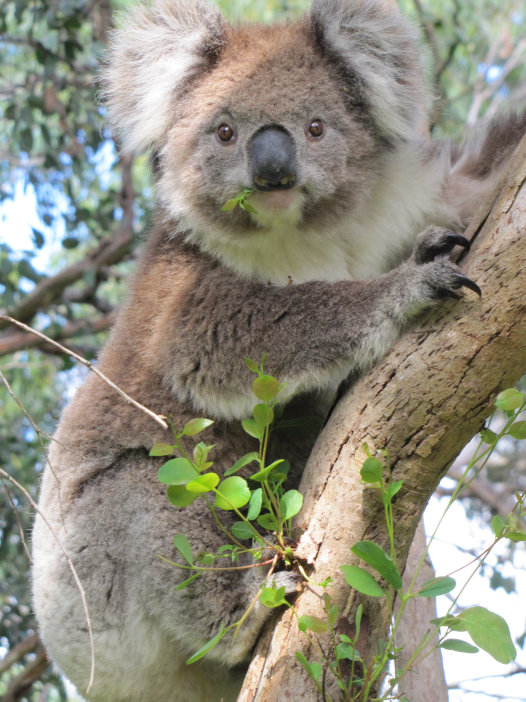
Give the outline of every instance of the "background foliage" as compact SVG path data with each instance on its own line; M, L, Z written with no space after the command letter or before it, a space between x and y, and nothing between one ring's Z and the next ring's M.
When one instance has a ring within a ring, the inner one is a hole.
M121 157L104 120L104 107L97 102L96 70L112 27L127 0L54 0L44 3L33 0L1 1L0 6L0 60L2 65L0 139L0 241L0 309L92 359L103 342L149 216L154 201L146 156ZM503 102L514 107L526 98L526 10L522 0L483 0L474 4L454 0L401 0L402 9L420 24L423 41L423 58L433 91L433 128L436 134L458 136L481 116L494 113ZM36 498L45 444L63 405L83 375L63 353L15 327L0 323L0 465ZM29 535L32 514L23 496L4 483L0 485L0 652L6 656L0 667L1 700L55 700L68 698L58 677L50 668L34 634L28 579L28 559L21 534ZM524 489L524 457L508 448L509 453L467 498L470 514L487 519L516 487ZM270 21L301 13L308 5L307 0L221 0L220 5L230 20ZM506 580L497 566L488 575L496 587ZM9 389L23 405L33 425L14 400Z

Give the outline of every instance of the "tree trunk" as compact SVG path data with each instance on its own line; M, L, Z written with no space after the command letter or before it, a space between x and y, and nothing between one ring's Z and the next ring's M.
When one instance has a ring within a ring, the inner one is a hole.
M359 602L363 602L364 614L358 649L366 661L374 656L379 639L385 639L389 625L387 612L376 599L363 597L347 586L338 566L358 562L348 548L362 539L371 539L389 550L382 507L377 491L361 483L359 471L366 456L363 446L366 441L371 452L387 448L394 480L403 479L403 487L393 500L398 565L403 567L421 515L436 486L460 450L481 429L499 391L514 385L526 371L526 141L522 141L509 168L510 177L486 218L491 203L485 203L465 235L473 239L472 249L462 262L462 268L483 290L481 300L467 292L461 301L446 301L406 334L380 365L352 386L336 408L313 450L300 487L305 502L296 531L301 536L297 554L313 565L312 580L319 583L329 576L335 580L328 591L339 608L338 632L352 633L353 616ZM320 699L312 682L294 656L298 650L311 662L321 658L298 628L289 609L262 634L238 702L267 702L293 700L308 702ZM308 585L294 603L298 613L324 617L321 588ZM333 700L341 699L338 689L327 680L327 690ZM320 635L320 641L330 650L330 642ZM418 699L430 699L429 695L421 694Z

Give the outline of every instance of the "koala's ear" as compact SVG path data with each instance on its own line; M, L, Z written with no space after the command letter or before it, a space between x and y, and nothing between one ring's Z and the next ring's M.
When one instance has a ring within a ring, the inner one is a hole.
M121 28L114 32L106 64L101 76L102 96L106 101L110 122L120 136L123 149L131 151L157 146L169 125L175 93L189 80L207 67L220 53L224 43L225 26L219 9L204 0L154 0L152 4L136 6L126 18Z
M390 139L410 139L426 129L428 101L421 73L418 43L413 29L396 9L391 9L385 0L313 0L311 11L312 28L317 41L330 63L336 63L341 75L348 76L355 86L357 79L371 110L371 116L384 136Z

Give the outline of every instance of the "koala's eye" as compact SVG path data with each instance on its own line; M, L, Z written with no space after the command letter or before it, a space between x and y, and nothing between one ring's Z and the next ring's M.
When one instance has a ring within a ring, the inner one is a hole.
M216 133L218 140L224 143L230 142L234 139L235 135L234 130L227 124L221 124L218 128Z
M310 123L308 129L308 135L314 138L319 138L324 135L325 129L323 122L320 120L315 120Z

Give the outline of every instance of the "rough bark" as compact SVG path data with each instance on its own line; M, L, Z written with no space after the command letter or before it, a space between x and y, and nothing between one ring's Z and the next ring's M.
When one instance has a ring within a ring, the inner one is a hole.
M345 615L338 623L339 630L347 633L360 597L346 585L338 567L342 563L357 563L348 548L361 539L371 539L388 548L383 512L376 490L361 484L359 471L366 456L363 446L366 441L371 451L388 448L394 479L404 479L403 487L394 500L397 559L402 568L422 512L443 474L467 441L481 429L499 391L515 384L526 371L526 139L522 142L510 166L510 176L486 217L492 203L484 203L466 234L475 241L461 264L464 271L483 288L481 300L468 292L462 300L446 302L407 333L379 366L356 383L339 403L313 451L300 486L305 505L296 529L301 536L297 554L313 565L312 580L319 582L332 575L331 595ZM299 650L310 660L319 660L319 655L299 631L289 610L262 635L238 702L268 702L301 699L306 702L319 699L314 686L294 657ZM389 623L386 611L375 600L364 598L364 625L359 647L364 659L375 653L378 640L386 635ZM320 590L308 585L294 603L298 613L324 617ZM332 700L340 698L337 690L329 684Z

